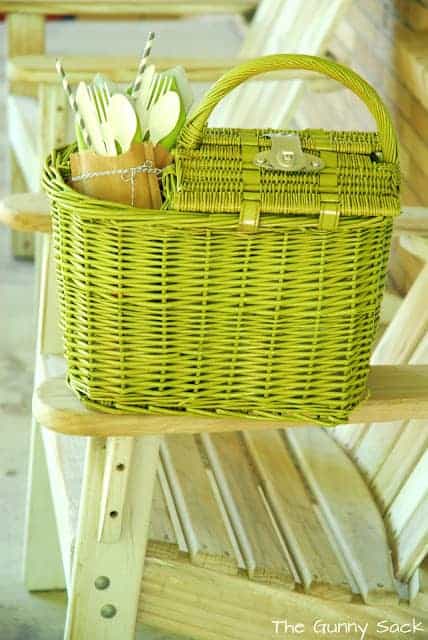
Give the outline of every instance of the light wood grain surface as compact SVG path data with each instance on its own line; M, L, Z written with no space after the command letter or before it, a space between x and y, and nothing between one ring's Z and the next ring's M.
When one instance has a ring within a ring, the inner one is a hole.
M35 193L31 194L25 193L11 195L0 201L0 222L12 229L22 231L48 233L51 229L51 217L49 207L49 199L42 193Z
M256 3L254 0L216 0L211 2L196 0L183 0L173 3L169 0L102 0L76 0L72 2L48 0L11 0L0 2L0 12L15 13L75 15L96 15L101 16L116 15L127 16L136 15L140 16L147 15L195 15L209 13L242 13L254 7Z
M248 640L277 640L290 634L276 633L271 620L287 620L291 623L301 623L306 627L300 637L306 640L318 640L325 636L313 629L316 618L331 623L349 621L367 626L364 640L377 640L392 634L379 635L376 629L378 621L387 619L398 624L412 623L413 617L428 629L428 616L426 611L409 607L388 606L376 607L345 603L331 600L327 601L282 589L275 590L268 586L236 577L226 576L197 567L189 566L183 567L183 563L171 561L166 562L149 558L146 562L145 573L140 600L139 619L164 629L190 635L205 640L215 640L219 638L244 638ZM342 638L355 636L354 632L344 635L343 628L341 634L332 637Z
M313 500L297 467L278 430L269 430L242 434L260 479L262 489L271 508L288 548L302 586L304 590L328 595L336 599L351 599L351 587L342 568L337 560L333 549L316 513Z
M181 416L118 414L104 413L87 409L66 385L65 376L46 380L35 392L33 398L33 410L40 423L53 430L74 435L96 435L103 436L214 432L284 428L296 426L308 426L282 421L271 421L247 418L215 417L203 417L192 415ZM428 366L377 366L372 368L369 380L370 398L359 405L351 414L349 423L380 422L418 418L428 418Z
M315 428L286 431L286 438L292 449L301 471L324 516L357 585L364 602L371 604L376 602L389 603L399 603L393 579L393 571L388 542L383 521L371 494L358 469L348 457L344 456L339 446L325 431Z

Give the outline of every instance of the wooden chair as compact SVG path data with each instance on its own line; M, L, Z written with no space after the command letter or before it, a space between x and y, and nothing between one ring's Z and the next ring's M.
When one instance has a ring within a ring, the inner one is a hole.
M58 326L50 242L50 217L44 196L12 196L1 204L1 219L13 228L44 233L44 243L35 389L33 401L34 419L26 543L26 581L31 590L67 587L69 598L65 639L82 640L90 628L93 640L133 639L136 621L202 639L278 637L275 625L304 624L309 631L316 617L330 623L346 620L370 625L366 637L374 639L377 621L387 618L403 625L414 617L426 626L426 597L419 589L419 566L427 550L426 487L426 456L428 407L426 354L428 313L423 294L428 284L428 265L423 268L377 348L370 381L371 397L351 415L352 422L370 424L331 430L283 424L243 420L103 414L85 409L66 387ZM397 221L397 227L417 224L411 211ZM399 600L414 604L398 607Z
M124 80L128 79L137 62L137 57L141 51L146 34L139 27L142 18L153 20L187 18L190 28L184 28L183 41L195 40L195 48L200 50L201 56L214 56L218 46L209 35L209 29L197 19L206 14L229 14L229 18L221 19L217 26L224 42L225 50L236 50L239 45L242 28L238 20L250 14L257 4L257 0L226 0L211 2L192 0L176 3L141 0L123 3L116 0L89 2L85 0L74 2L59 1L43 2L39 0L10 0L0 2L0 12L7 13L7 59L9 86L8 110L9 114L9 132L11 151L11 179L13 191L21 191L26 188L38 190L39 166L42 149L43 128L34 129L35 113L30 101L17 100L18 96L37 96L40 81L44 69L52 72L54 56L47 55L46 29L46 18L49 13L59 16L71 14L81 18L96 17L103 22L93 29L90 21L69 21L56 25L65 37L61 48L73 47L76 54L76 40L82 53L85 47L98 51L96 56L83 55L79 58L94 69L102 69L110 75L122 78L122 69L126 69ZM109 42L122 30L126 29L126 51L135 51L135 55L124 59L116 42L115 55L106 57L100 49L92 46L91 40ZM33 251L31 234L26 236L14 233L12 237L14 255L21 257L30 257ZM52 112L48 104L50 98L46 96L45 105L41 104L41 120ZM71 60L67 59L67 67L71 72L75 71ZM115 27L112 18L123 21ZM202 29L205 33L198 40L198 31ZM48 73L48 81L52 79L52 73Z
M0 11L8 11L8 74L10 89L8 101L9 135L12 154L12 191L38 190L40 163L53 146L69 141L73 134L73 119L55 71L55 56L46 54L44 41L45 15L55 7L55 14L69 13L70 2L23 2L15 0L4 2L0 1ZM211 82L239 61L235 58L218 56L218 42L222 42L221 53L239 49L242 40L239 59L275 52L302 52L316 54L325 54L329 36L351 0L265 0L261 0L250 26L245 33L242 21L232 23L240 28L233 30L224 21L215 27L218 36L210 41L208 25L193 23L193 34L184 32L184 40L196 40L199 30L206 29L200 34L199 45L192 45L202 53L198 59L177 56L154 59L160 69L182 63L193 82ZM277 81L263 82L263 100L260 105L259 93L246 86L235 92L219 113L215 114L215 124L222 122L232 126L240 114L239 125L257 113L258 123L279 126L291 117L302 87L302 78L292 81L285 96L277 91ZM113 56L63 55L64 65L73 82L90 79L98 70L115 81L128 82L134 78L141 42L135 42L135 56ZM240 13L248 11L257 4L255 0L226 0L214 3L191 1L175 3L145 1L125 3L128 14L149 15L155 10L161 16L175 11L187 15L225 11ZM80 15L99 13L103 15L117 13L121 3L111 1L88 3L84 1L73 3L73 13ZM31 255L31 245L27 251L24 246L29 238L14 234L15 255ZM166 39L159 38L158 50L171 50ZM22 100L22 96L39 96L38 106L30 100ZM76 33L79 25L73 23L68 26ZM257 111L253 108L257 96Z
M310 628L315 617L330 621L347 619L371 625L367 638L375 637L376 622L386 616L397 622L408 622L413 615L427 623L422 611L426 600L419 583L419 565L426 550L426 527L410 528L423 501L411 492L422 472L408 462L387 508L379 506L377 496L362 478L359 463L351 462L339 428L335 432L311 428L277 430L277 423L256 424L247 420L166 419L162 417L111 416L85 410L66 389L57 314L49 234L50 218L43 198L15 196L3 203L1 217L16 229L45 232L35 387L30 491L27 524L26 579L30 590L67 587L69 599L65 637L69 640L83 639L89 628L94 639L132 638L136 620L199 638L244 638L277 637L275 625L287 618ZM351 417L357 423L386 422L398 419L427 421L426 367L411 367L374 367L371 379L372 398ZM54 84L45 83L41 92L50 124L44 139L48 150L58 131L64 131L64 113L54 95ZM428 322L419 297L428 276L425 268L400 308L401 318L418 311L419 339ZM412 214L399 219L398 225L420 230L427 218ZM425 444L421 435L412 460L422 459ZM398 529L388 521L392 510L401 517ZM398 599L412 601L414 608L397 608ZM401 328L396 332L403 345L409 336ZM413 500L404 512L401 506L410 494ZM68 437L85 434L87 438Z

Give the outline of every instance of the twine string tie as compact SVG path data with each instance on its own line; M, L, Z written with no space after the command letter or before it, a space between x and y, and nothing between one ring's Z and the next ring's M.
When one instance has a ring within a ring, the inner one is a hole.
M149 160L139 165L134 167L113 169L101 171L86 172L71 178L71 182L76 182L88 180L99 177L119 175L124 182L129 182L131 186L131 205L134 206L135 200L135 184L136 176L141 173L146 173L161 176L162 170L153 166L153 162Z

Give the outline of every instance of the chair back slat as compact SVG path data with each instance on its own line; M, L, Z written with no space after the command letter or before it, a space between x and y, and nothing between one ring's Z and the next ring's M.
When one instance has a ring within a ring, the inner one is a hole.
M275 53L303 53L321 56L325 52L328 40L335 26L346 10L350 0L308 0L303 3L299 0L273 1L263 0L259 5L242 47L240 57L251 57ZM303 87L303 80L298 79L285 84L283 80L267 80L253 84L249 83L234 91L222 107L221 112L213 118L213 124L241 127L259 128L270 126L279 128L287 126Z
M412 420L405 422L377 423L337 428L332 434L348 451L371 487L372 491L384 514L386 526L390 531L396 565L396 576L411 576L428 550L428 520L422 521L417 537L409 534L409 524L421 510L425 510L428 499L427 483L428 471L428 423L424 420ZM428 307L426 303L426 292L428 288L428 262L417 278L398 311L383 335L376 349L373 359L374 364L409 364L420 365L428 363Z

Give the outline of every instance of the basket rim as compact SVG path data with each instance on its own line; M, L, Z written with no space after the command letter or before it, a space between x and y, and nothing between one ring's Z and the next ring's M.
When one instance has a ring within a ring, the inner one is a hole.
M64 178L63 174L64 166L69 160L71 154L77 152L77 142L73 142L54 149L46 158L42 178L42 186L51 201L59 200L64 211L69 208L83 219L116 220L121 222L142 221L150 222L155 216L157 222L169 220L169 223L183 221L184 216L190 217L194 221L209 220L214 215L219 223L223 221L227 228L239 218L239 211L228 211L204 212L186 209L165 208L161 209L146 209L104 199L98 199L79 192L69 185ZM387 205L379 209L379 214L375 216L343 211L343 220L371 218L395 217L402 212L399 193L388 196ZM315 210L310 212L302 212L300 206L298 211L270 212L262 212L262 219L277 219L278 223L288 218L296 220L300 219L301 224L314 224L318 221L320 212ZM320 129L306 129L301 131L317 133ZM328 133L354 134L354 131L334 132ZM206 131L221 131L221 128L211 128ZM360 132L376 136L376 132ZM398 166L398 163L383 163L392 166ZM240 131L240 129L227 129L227 131ZM262 136L265 129L258 129Z

